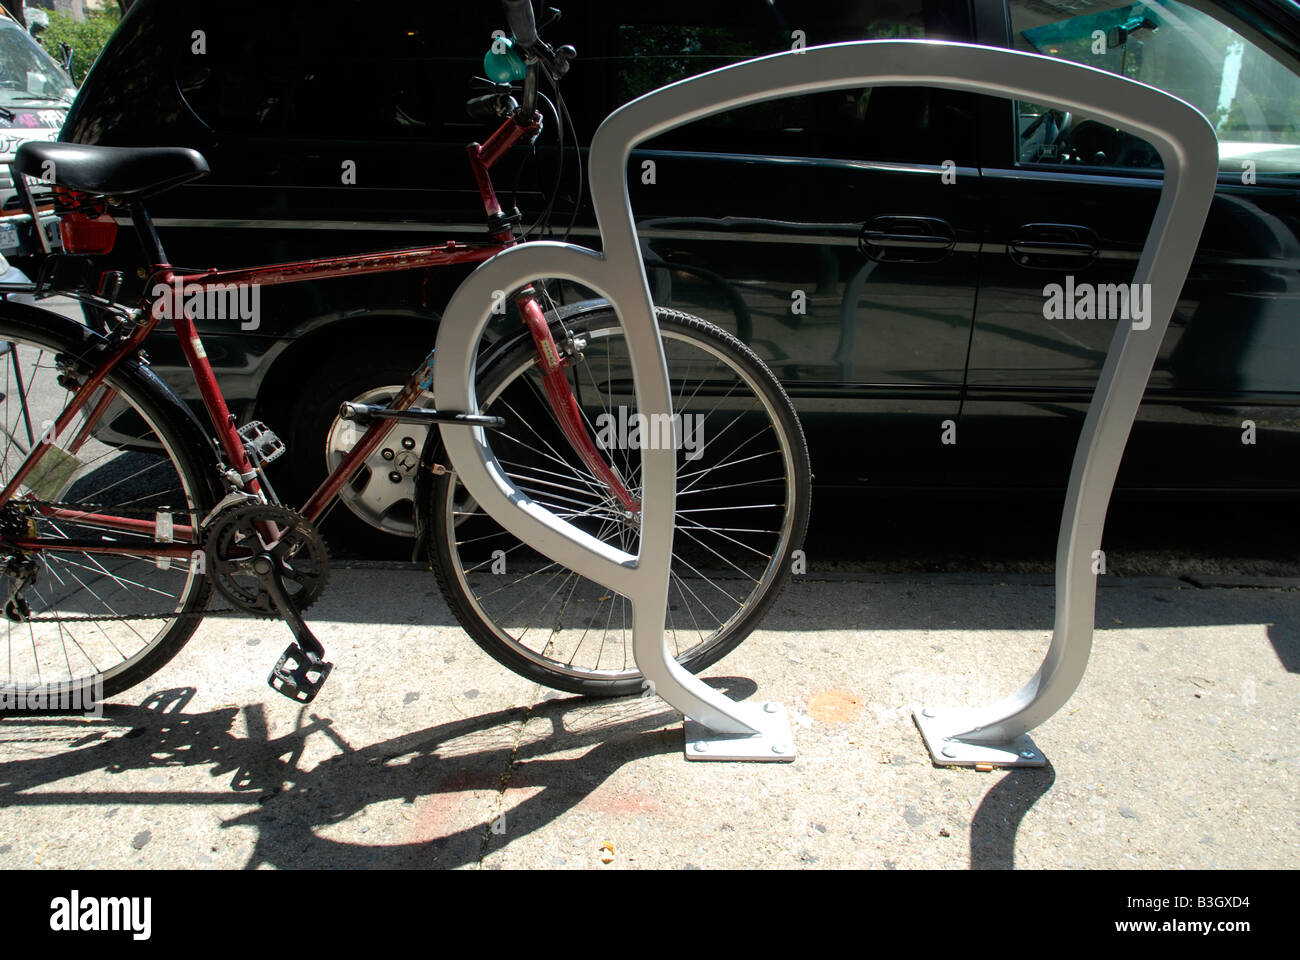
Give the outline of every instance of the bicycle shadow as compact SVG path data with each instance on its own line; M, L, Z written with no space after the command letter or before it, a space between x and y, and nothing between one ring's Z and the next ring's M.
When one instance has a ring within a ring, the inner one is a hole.
M56 754L0 760L0 806L46 806L248 804L247 810L221 822L222 829L253 828L257 834L244 868L446 868L478 863L487 851L493 824L481 821L426 839L392 840L391 830L376 844L334 839L319 833L387 802L426 803L469 791L501 792L509 779L534 791L505 812L509 841L534 831L575 807L627 762L682 750L679 730L662 730L681 716L658 700L637 698L615 701L567 697L451 721L355 749L334 730L332 720L300 709L294 731L270 738L261 703L191 714L184 712L197 691L188 687L155 692L138 707L107 705L100 720L15 718L11 726L35 729L33 737L5 738L10 749L24 742L68 741ZM172 767L208 766L211 778L228 778L228 789L210 791L50 790L51 785L99 770L114 775ZM310 738L326 737L339 751L308 770L300 766ZM739 678L713 678L708 682L736 699L753 695L753 682ZM529 737L492 738L493 731L529 720ZM533 735L532 724L540 719L551 725L546 735ZM241 736L235 728L241 714L247 733Z

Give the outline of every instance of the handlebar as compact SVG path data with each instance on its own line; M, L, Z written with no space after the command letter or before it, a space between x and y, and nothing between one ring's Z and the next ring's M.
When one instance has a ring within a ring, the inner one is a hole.
M525 52L530 52L537 46L538 37L531 0L502 0L508 24L516 44Z
M509 84L523 82L518 104L507 96L492 96L476 98L466 105L472 117L483 119L513 111L521 122L532 124L537 104L539 71L555 82L566 75L577 53L570 44L553 49L540 38L531 0L501 0L512 39L505 41L499 51L497 40L484 60L485 72L490 79L474 81L496 94L509 93ZM544 27L559 19L559 10L552 8Z

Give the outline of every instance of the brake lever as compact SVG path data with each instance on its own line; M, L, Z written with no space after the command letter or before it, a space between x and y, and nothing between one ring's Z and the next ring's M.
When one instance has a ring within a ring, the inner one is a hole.
M530 52L531 56L538 62L553 79L558 80L565 76L569 71L572 61L577 57L577 51L573 46L567 44L555 49L540 40Z
M469 85L472 90L480 90L494 94L512 94L519 88L515 85L507 83L498 83L484 77L474 76L469 80Z
M546 10L546 18L537 25L537 30L538 34L561 19L562 13L560 9L556 7L548 7Z

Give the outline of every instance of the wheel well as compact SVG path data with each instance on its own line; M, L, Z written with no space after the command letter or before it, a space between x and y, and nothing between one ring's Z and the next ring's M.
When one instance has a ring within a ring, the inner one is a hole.
M255 405L256 415L280 431L288 431L287 416L305 375L314 363L334 354L351 338L357 338L357 343L346 348L361 364L366 357L388 352L410 361L412 371L435 344L439 321L437 317L385 315L354 317L329 323L294 341L279 354L264 375Z

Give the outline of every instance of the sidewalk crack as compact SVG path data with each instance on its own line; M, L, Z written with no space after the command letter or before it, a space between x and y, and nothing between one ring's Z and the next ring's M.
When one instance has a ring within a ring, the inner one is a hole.
M505 797L516 761L518 751L522 742L525 729L538 703L543 689L539 683L530 698L530 704L525 708L504 769L499 780L497 796L483 829L476 869L483 869L483 862L489 851L493 825L504 815Z

